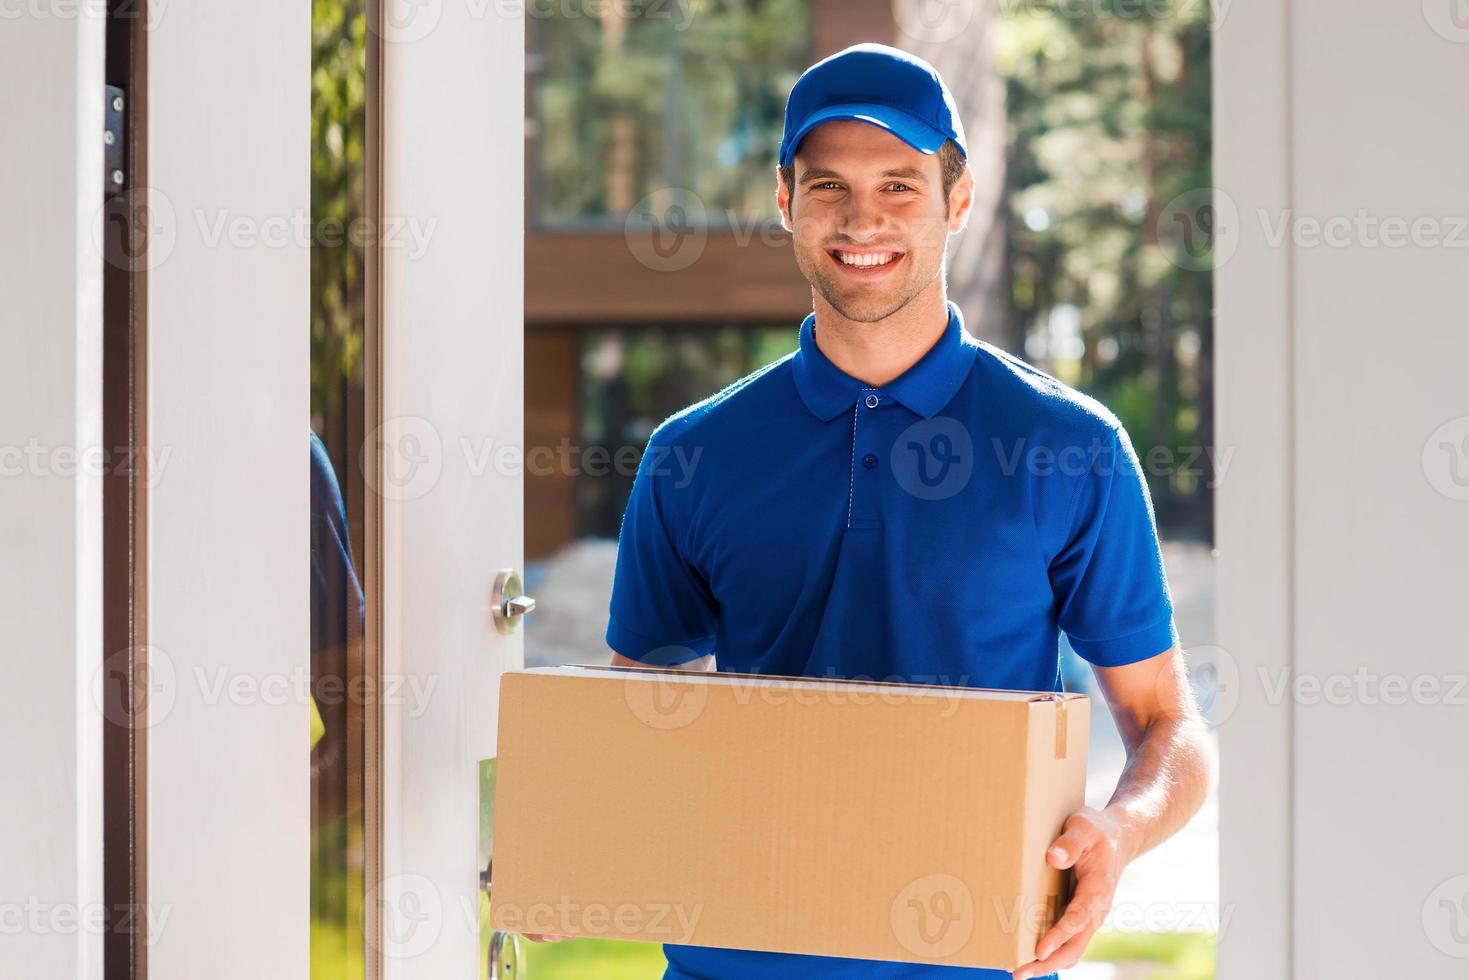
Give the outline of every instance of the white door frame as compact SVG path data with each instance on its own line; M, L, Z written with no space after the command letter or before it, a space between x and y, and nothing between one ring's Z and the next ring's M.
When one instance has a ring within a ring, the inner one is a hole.
M202 0L155 6L148 43L147 153L153 234L147 259L148 447L154 459L148 494L148 659L154 684L147 738L147 888L155 925L148 954L150 980L305 978L309 959L309 699L295 695L309 670L309 244L295 231L309 214L310 6L290 0Z
M1292 976L1292 704L1288 701L1271 704L1257 678L1261 669L1274 675L1292 666L1294 618L1292 517L1294 426L1291 400L1293 379L1291 262L1288 250L1271 246L1253 215L1257 207L1280 215L1291 201L1289 5L1270 3L1230 3L1213 36L1213 96L1215 220L1234 223L1215 241L1215 334L1216 448L1231 455L1228 475L1215 490L1219 640L1227 716L1220 725L1220 945L1218 963L1220 980L1284 980Z
M499 675L523 662L521 635L502 636L492 626L490 597L497 569L521 567L523 543L523 274L524 18L517 6L384 0L381 57L381 190L385 232L406 231L382 246L382 428L374 441L382 456L375 504L381 508L382 668L385 677L416 680L433 695L421 711L407 698L382 706L381 886L372 903L382 917L373 937L387 980L477 976L479 869L478 762L495 754Z
M5 160L0 205L8 229L0 238L0 583L5 684L11 696L0 716L0 745L5 745L4 792L10 802L0 839L5 969L17 976L102 977L102 726L91 692L102 656L102 474L96 460L102 445L102 224L104 25L100 18L85 16L5 19L0 27L0 159Z

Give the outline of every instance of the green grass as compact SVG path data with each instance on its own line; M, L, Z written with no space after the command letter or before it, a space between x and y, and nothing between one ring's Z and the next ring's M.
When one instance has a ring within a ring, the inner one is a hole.
M1145 975L1146 980L1214 980L1216 939L1210 933L1160 933L1105 931L1095 936L1084 959L1098 962L1150 964L1156 968Z
M542 944L522 942L522 948L527 951L527 976L541 980L659 980L664 973L665 963L660 944L582 939Z

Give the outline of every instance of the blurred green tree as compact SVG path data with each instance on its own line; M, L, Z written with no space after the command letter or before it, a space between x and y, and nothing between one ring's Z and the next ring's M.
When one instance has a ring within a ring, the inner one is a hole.
M1023 325L1028 359L1100 399L1118 414L1143 459L1161 528L1171 535L1212 540L1212 466L1206 448L1212 445L1212 276L1208 251L1178 240L1181 219L1208 237L1211 204L1210 28L1208 3L1141 5L1124 0L1061 5L1038 0L1004 6L1000 64L1006 79L1010 129L1006 197L1010 207L1007 265L1011 322Z

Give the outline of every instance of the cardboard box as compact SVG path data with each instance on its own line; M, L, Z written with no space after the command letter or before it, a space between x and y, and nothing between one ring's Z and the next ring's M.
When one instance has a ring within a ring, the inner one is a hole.
M1045 850L1083 799L1090 701L1080 695L620 668L570 668L513 672L502 677L491 918L496 929L1014 970L1034 958L1034 945L1065 904L1069 877L1045 864Z

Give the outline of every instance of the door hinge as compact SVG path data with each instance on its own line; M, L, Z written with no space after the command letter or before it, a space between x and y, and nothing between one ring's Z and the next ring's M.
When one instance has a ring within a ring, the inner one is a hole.
M121 87L109 85L105 87L104 166L104 196L114 196L125 191L124 118L126 103L125 92Z

